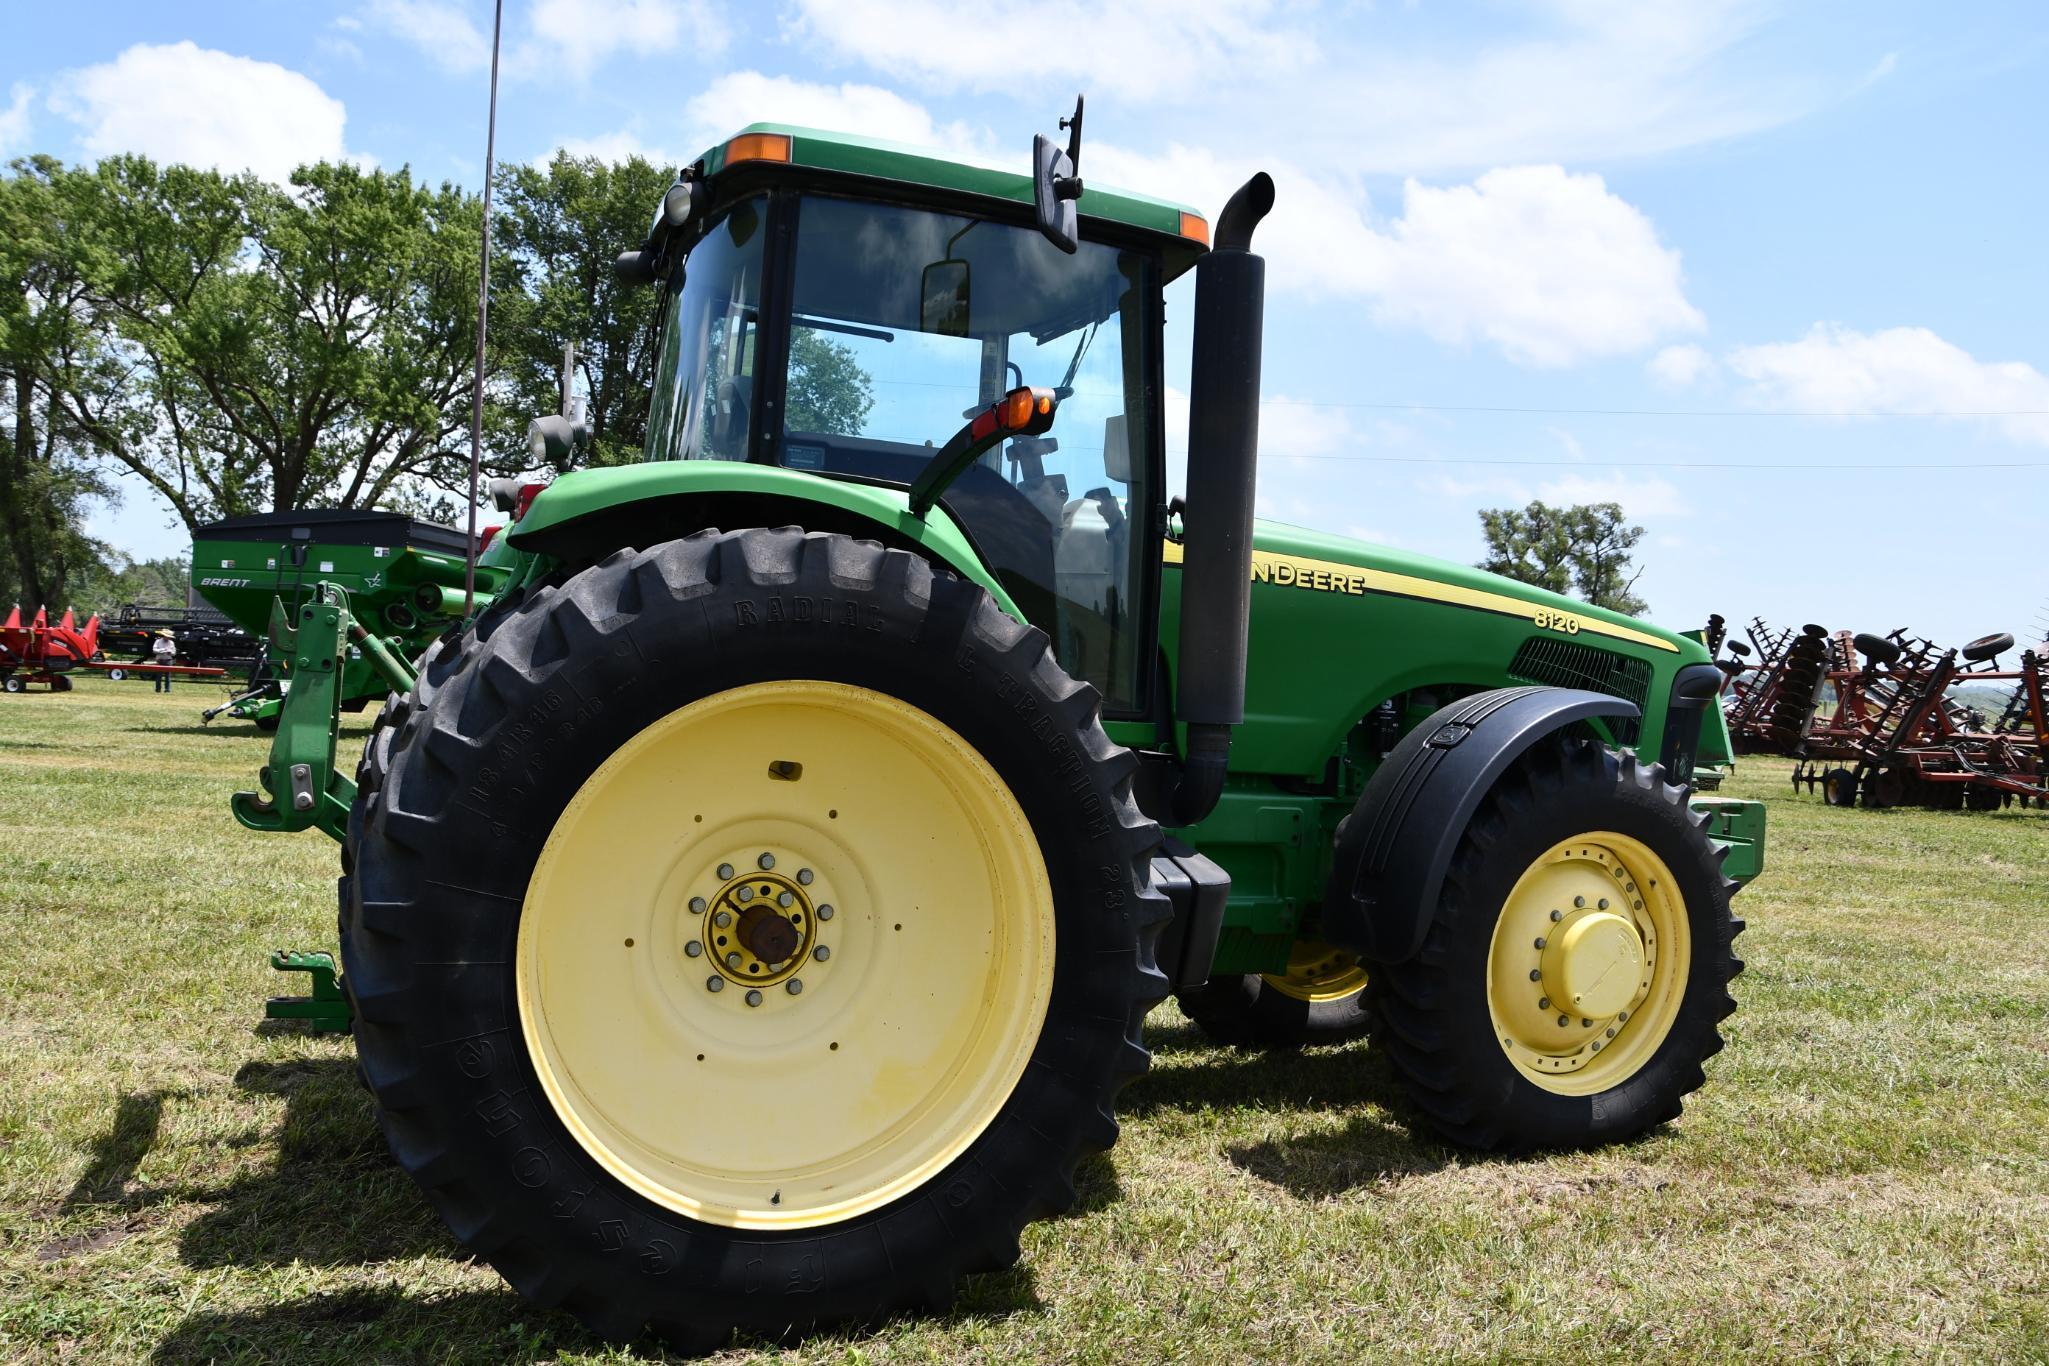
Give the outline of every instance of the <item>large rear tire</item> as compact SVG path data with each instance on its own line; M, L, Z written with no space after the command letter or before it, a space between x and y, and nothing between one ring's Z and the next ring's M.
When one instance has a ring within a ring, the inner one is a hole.
M1516 763L1482 802L1455 853L1430 929L1416 958L1372 971L1376 1042L1384 1045L1409 1097L1431 1127L1460 1146L1499 1151L1586 1147L1631 1138L1679 1116L1683 1097L1704 1083L1702 1064L1722 1047L1718 1023L1736 1008L1727 986L1743 966L1731 949L1742 923L1731 916L1720 854L1687 806L1685 788L1664 782L1663 771L1589 741L1553 737Z
M1139 1026L1166 990L1153 947L1169 908L1147 879L1157 831L1131 800L1134 759L1102 734L1097 693L1057 669L1042 633L1014 622L983 592L902 551L792 528L702 535L609 559L436 650L400 724L372 736L350 869L344 958L360 1056L393 1151L461 1241L535 1303L566 1308L607 1338L653 1330L686 1350L713 1348L739 1329L765 1334L946 1304L962 1275L1010 1265L1024 1224L1070 1207L1077 1160L1115 1141L1114 1095L1147 1066Z

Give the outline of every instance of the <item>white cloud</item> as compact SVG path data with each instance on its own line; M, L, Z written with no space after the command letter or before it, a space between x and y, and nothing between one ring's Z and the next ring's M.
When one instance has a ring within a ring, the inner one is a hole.
M1528 486L1512 476L1479 476L1437 475L1418 481L1418 489L1439 497L1462 500L1485 499L1504 503L1525 504L1534 496Z
M615 53L650 55L674 52L688 33L692 58L718 55L728 45L726 25L704 0L534 0L531 16L532 38L519 54L521 70L544 80L555 58L576 78L586 78Z
M1650 218L1607 188L1601 176L1546 165L1492 169L1469 184L1436 187L1412 180L1405 184L1401 217L1379 223L1362 189L1279 163L1268 167L1276 182L1276 209L1260 230L1259 249L1269 257L1271 287L1316 299L1362 298L1380 324L1422 332L1445 344L1489 344L1518 364L1550 368L1639 351L1672 334L1700 330L1705 321L1685 296L1680 253L1663 245ZM1119 185L1172 192L1213 210L1255 167L1179 145L1155 156L1108 145L1093 151L1094 174Z
M1758 78L1761 62L1731 60L1766 27L1773 6L1759 0L1542 0L1490 25L1482 41L1448 45L1415 24L1402 7L1236 0L1190 5L1174 0L995 0L973 7L932 0L794 0L800 30L830 53L931 90L1015 91L1015 72L1003 62L964 60L965 52L1029 52L1034 77L1043 87L1087 89L1105 105L1157 104L1183 110L1200 125L1188 136L1207 145L1243 150L1285 142L1303 162L1341 173L1434 173L1532 161L1581 161L1647 155L1748 133L1795 118L1825 98L1819 81Z
M26 149L30 126L30 107L34 92L27 84L15 83L11 88L9 105L0 112L0 159L10 157Z
M1608 190L1598 174L1569 174L1555 165L1490 170L1471 185L1432 188L1412 181L1404 188L1404 211L1360 268L1380 321L1415 328L1447 344L1486 340L1519 364L1547 367L1640 350L1668 333L1700 329L1705 322L1684 296L1679 253L1662 246L1648 217Z
M1315 48L1305 32L1290 25L1267 23L1282 8L1268 0L1209 0L1193 5L1171 0L997 0L971 7L944 0L796 0L800 31L832 51L899 78L936 90L1017 91L1019 67L1002 55L1018 53L1036 87L1050 91L1071 86L1129 101L1209 96L1240 72L1283 73L1307 63Z
M658 167L678 168L697 155L696 151L681 156L672 149L647 143L636 129L621 129L591 137L566 137L559 140L558 148L574 157L593 158L609 163L619 163L637 155ZM553 158L554 152L550 151L534 158L534 165L544 166Z
M856 133L862 136L937 149L946 156L968 160L988 160L995 155L988 133L961 122L939 123L923 106L873 85L813 83L746 70L722 74L683 105L679 138L651 142L642 134L640 121L599 135L561 137L557 145L574 155L617 161L637 154L659 165L679 166L697 157L719 140L754 122L774 122ZM543 164L552 153L535 159Z
M1646 365L1652 378L1671 388L1689 388L1712 374L1715 368L1714 358L1701 346L1690 342L1664 347Z
M693 56L716 56L730 41L727 26L707 0L533 0L524 34L514 41L508 32L500 70L507 78L550 82L566 76L582 82L618 53L646 56L675 53L687 37ZM463 0L370 0L360 14L336 22L373 25L414 46L444 70L463 74L487 67L490 59L489 12Z
M451 72L466 72L487 66L490 58L489 36L472 19L466 6L454 0L373 0L360 19L339 21L356 28L366 20L419 49L438 65Z
M188 40L171 45L132 45L111 62L68 72L59 80L50 102L55 111L80 125L79 146L92 158L130 151L164 161L218 168L231 173L246 170L282 183L300 163L346 157L344 141L345 107L305 75L278 65L200 47Z
M875 85L814 83L745 70L723 74L684 105L684 124L706 145L752 122L767 121L853 133L866 137L936 148L958 158L981 159L994 153L991 136L962 122L940 123L922 105Z
M1619 503L1631 518L1678 515L1684 506L1679 490L1667 480L1655 477L1640 478L1619 474L1582 474L1574 472L1551 480L1537 487L1537 498L1554 505Z
M1984 362L1924 327L1898 327L1867 333L1833 324L1817 324L1800 340L1737 348L1727 356L1727 368L1749 384L1745 397L1759 407L1788 411L1854 415L1933 413L1982 422L2017 442L2049 446L2049 377L2025 362Z

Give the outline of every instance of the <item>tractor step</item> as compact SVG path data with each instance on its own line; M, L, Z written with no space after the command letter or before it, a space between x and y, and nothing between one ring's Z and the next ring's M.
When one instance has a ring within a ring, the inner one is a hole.
M265 1018L301 1021L317 1032L347 1032L352 1026L351 1008L337 981L335 959L326 951L288 951L280 949L272 952L269 963L273 969L284 972L305 972L311 975L313 989L308 996L272 996L265 1003Z

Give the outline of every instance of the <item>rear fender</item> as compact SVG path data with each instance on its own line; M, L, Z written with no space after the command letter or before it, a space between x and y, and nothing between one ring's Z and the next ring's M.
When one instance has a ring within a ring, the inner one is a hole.
M717 460L665 461L579 471L563 476L538 495L506 539L517 550L542 554L569 565L592 564L621 547L643 548L709 528L794 525L813 531L836 532L915 552L988 590L1006 612L1021 621L1026 617L989 569L971 539L941 503L921 518L909 512L906 489L860 484L775 467Z
M1453 853L1479 803L1507 767L1544 737L1574 723L1596 717L1634 718L1640 710L1627 700L1588 691L1543 687L1521 687L1483 692L1445 706L1409 732L1374 772L1353 811L1336 831L1332 870L1323 908L1323 935L1328 941L1376 962L1398 963L1414 956L1427 934Z

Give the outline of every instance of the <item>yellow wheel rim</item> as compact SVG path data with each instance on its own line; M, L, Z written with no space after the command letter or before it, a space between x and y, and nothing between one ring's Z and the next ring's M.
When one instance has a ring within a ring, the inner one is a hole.
M1032 828L1005 784L976 750L930 715L874 690L821 681L781 681L735 688L684 706L631 739L583 784L546 840L523 904L515 976L522 1031L545 1093L577 1142L615 1177L650 1200L692 1218L736 1228L785 1229L828 1225L879 1207L925 1184L980 1136L1014 1090L1042 1031L1054 973L1052 888Z
M1315 940L1297 940L1291 949L1288 967L1283 974L1262 974L1262 981L1286 996L1310 1003L1337 1001L1356 995L1365 989L1367 974L1355 955Z
M1647 1063L1668 1035L1680 1008L1690 969L1690 929L1685 903L1666 863L1647 846L1631 837L1611 832L1592 832L1554 845L1531 863L1512 889L1498 920L1488 957L1487 998L1497 1040L1512 1063L1533 1083L1561 1095L1591 1095L1619 1085Z

